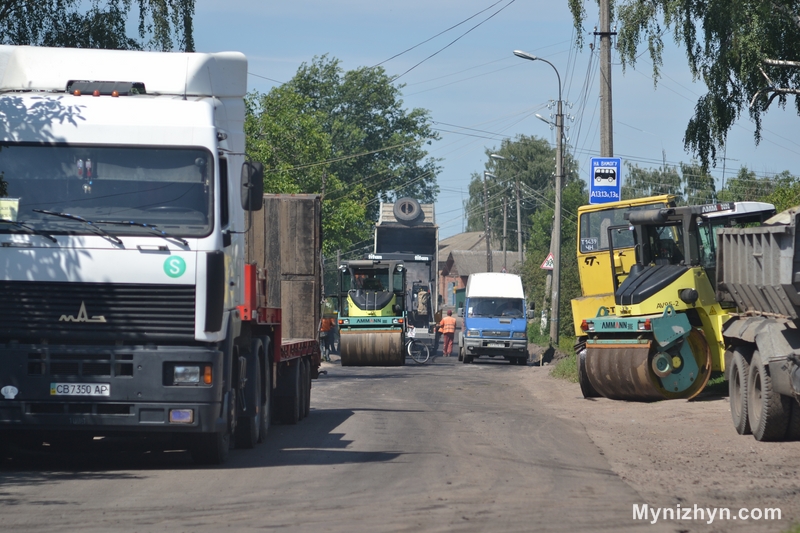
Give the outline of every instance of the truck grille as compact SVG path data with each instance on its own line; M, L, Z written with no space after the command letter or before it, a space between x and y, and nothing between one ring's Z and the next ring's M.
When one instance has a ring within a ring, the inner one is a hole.
M0 293L4 302L0 309L0 340L47 339L56 342L100 342L134 340L138 342L164 340L192 340L194 336L195 312L195 286L42 282L0 281Z
M484 337L485 337L508 338L510 335L510 331L501 331L489 330L485 330L482 332Z

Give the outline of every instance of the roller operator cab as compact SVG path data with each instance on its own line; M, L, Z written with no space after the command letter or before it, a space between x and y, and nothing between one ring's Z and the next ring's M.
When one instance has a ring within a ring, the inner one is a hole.
M137 432L179 438L200 462L222 462L233 437L246 446L261 438L268 422L271 383L269 366L280 359L279 317L269 326L256 327L255 309L244 306L256 298L257 269L246 272L245 250L253 214L262 208L263 175L258 166L246 162L244 129L247 60L241 53L166 53L0 46L0 175L0 283L4 301L0 313L0 442Z
M463 316L463 324L459 337L459 360L468 364L480 356L502 357L514 364L525 365L528 359L527 342L527 311L521 278L515 274L497 273L477 273L469 276L466 287L464 308L459 309L459 316Z
M720 229L760 223L774 213L774 205L757 202L731 202L705 205L632 210L624 214L626 223L607 227L608 263L613 264L618 243L627 248L633 246L635 261L626 272L609 267L609 276L614 286L614 310L602 305L592 317L576 318L582 333L577 342L579 380L585 397L601 395L613 399L648 401L664 399L692 398L700 393L714 371L723 373L725 366L722 326L736 308L715 298L717 242Z

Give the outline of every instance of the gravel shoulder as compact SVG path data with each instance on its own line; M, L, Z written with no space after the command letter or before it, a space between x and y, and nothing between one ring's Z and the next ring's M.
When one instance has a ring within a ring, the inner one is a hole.
M557 416L579 423L608 460L613 470L642 496L642 502L654 507L707 507L730 508L733 515L741 508L781 508L782 521L728 520L707 524L700 520L676 520L677 531L771 531L785 531L794 523L800 523L800 442L762 443L749 436L739 436L733 427L727 395L704 393L691 402L682 400L642 403L583 398L578 385L549 376L550 366L534 367L518 376L533 396L549 406Z

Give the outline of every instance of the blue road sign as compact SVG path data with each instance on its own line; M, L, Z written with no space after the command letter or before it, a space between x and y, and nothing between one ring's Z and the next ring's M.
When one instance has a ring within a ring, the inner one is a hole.
M621 168L621 162L620 158L591 158L590 195L589 204L607 203L621 200L621 185L622 181Z

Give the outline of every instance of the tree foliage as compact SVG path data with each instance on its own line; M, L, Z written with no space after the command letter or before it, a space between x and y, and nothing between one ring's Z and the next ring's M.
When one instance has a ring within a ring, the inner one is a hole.
M800 68L781 66L780 61L800 59L800 4L794 0L748 0L724 1L687 0L611 0L612 18L618 19L618 47L623 66L634 66L641 46L646 46L653 63L653 78L658 83L664 45L663 34L671 32L677 44L684 48L692 75L706 84L708 92L697 100L694 115L688 123L684 137L685 148L698 157L702 167L706 169L716 162L717 151L724 148L728 131L744 112L755 122L755 144L761 140L761 118L776 98L779 107L786 107L787 95L800 93ZM583 24L586 18L585 0L568 0L579 36L584 34ZM795 98L795 110L800 115L800 99Z
M580 206L588 203L588 194L583 180L575 178L568 180L562 191L561 279L559 303L559 335L566 338L574 337L573 320L570 301L581 295L580 284L577 261L577 211ZM526 261L522 272L523 282L526 289L526 297L536 303L537 309L550 307L551 292L545 294L547 271L540 268L542 262L549 254L554 212L553 206L554 192L552 188L547 193L549 200L546 205L541 206L531 217L531 233L527 245Z
M666 165L656 169L645 169L626 161L626 175L621 191L623 200L666 194L675 195L677 204L686 205L698 205L717 201L717 193L713 177L702 169L700 165L696 163L687 164L681 163L678 167Z
M377 218L378 200L391 201L399 197L410 196L424 203L433 203L438 192L436 176L440 169L437 159L429 157L423 146L440 137L432 128L428 111L420 109L405 110L401 98L402 85L394 85L382 67L370 68L364 67L344 72L337 58L315 57L311 64L302 64L294 78L287 84L289 88L305 98L308 106L322 116L322 129L329 135L332 148L330 170L349 187L362 186L375 201L368 205L367 216L371 221Z
M389 200L403 196L412 196L423 202L433 202L438 191L436 184L437 161L428 157L421 145L437 136L430 128L427 112L417 109L407 111L402 108L399 87L393 85L382 69L360 69L343 73L337 59L315 58L312 65L303 64L291 81L264 94L253 93L248 96L246 126L248 156L265 164L265 191L282 193L323 193L323 253L330 256L338 250L345 254L361 255L369 244L379 200Z
M554 187L555 161L556 151L546 139L521 135L513 139L503 140L498 150L486 150L487 161L486 170L495 176L487 181L489 219L492 237L492 245L497 249L501 248L503 221L502 198L507 198L507 218L509 222L507 230L507 244L509 250L517 250L517 240L515 188L518 179L523 200L521 204L521 215L524 236L529 217L544 203L549 202L545 193ZM480 231L485 228L483 182L483 173L473 173L469 187L469 199L466 206L467 224L467 231ZM564 161L565 174L569 179L576 174L577 164L569 154L565 154ZM505 160L491 159L490 154L501 155Z
M113 49L151 49L163 51L194 51L193 24L195 0L45 0L0 0L0 42L4 44ZM132 37L127 34L126 24L131 13L135 13L138 19L136 36Z

